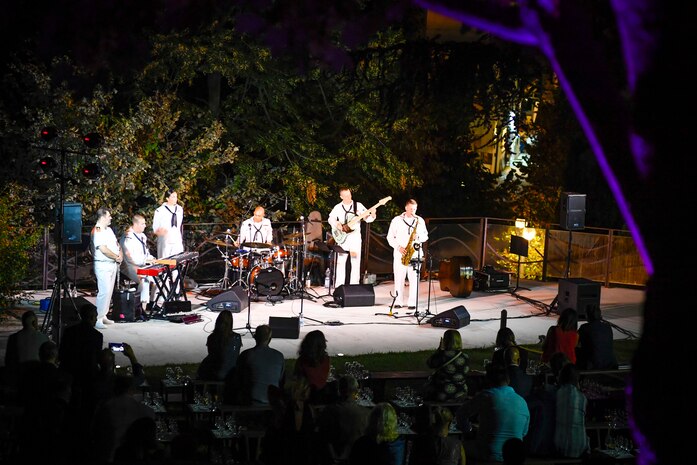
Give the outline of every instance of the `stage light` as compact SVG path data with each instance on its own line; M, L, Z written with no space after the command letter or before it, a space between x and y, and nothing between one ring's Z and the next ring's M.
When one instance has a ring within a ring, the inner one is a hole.
M55 169L57 165L56 161L51 157L44 157L39 160L39 167L46 173L48 173Z
M101 135L95 132L93 132L84 135L82 139L85 145L90 148L99 148L102 143L102 139Z
M40 138L45 141L49 141L57 137L57 131L56 127L50 126L52 127L45 127L40 130Z
M523 218L517 218L515 221L515 226L517 229L521 229L525 228L526 224L526 220Z
M101 169L98 164L94 163L87 163L82 168L82 173L85 178L92 179L98 178L101 174Z

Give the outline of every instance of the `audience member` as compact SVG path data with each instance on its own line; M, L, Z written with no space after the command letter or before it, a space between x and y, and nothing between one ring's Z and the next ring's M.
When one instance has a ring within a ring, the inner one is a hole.
M569 363L563 366L559 375L559 385L556 395L556 416L554 440L557 453L564 457L578 458L589 451L589 440L586 433L585 422L587 399L578 386L579 377L577 368L573 364Z
M468 390L466 382L466 375L469 371L469 357L462 349L462 338L458 330L448 329L440 340L439 348L427 359L427 365L434 370L425 394L428 400L443 401L449 401L463 399L467 396Z
M369 417L366 433L355 441L350 454L349 465L403 465L405 461L406 440L398 433L398 425L397 414L393 406L386 402L376 404L372 410Z
M141 417L136 420L129 426L124 435L120 446L117 447L114 455L115 463L125 464L146 463L155 463L164 459L164 451L158 442L157 437L157 428L156 421L150 417Z
M292 376L285 384L280 396L273 397L274 416L262 441L261 459L263 463L270 465L280 464L314 465L316 461L316 424L309 400L311 389L307 379L303 376ZM270 390L277 392L274 387Z
M116 370L116 354L109 348L105 348L100 351L98 360L99 366L99 370L94 379L91 391L92 396L91 401L91 408L95 411L102 404L114 396L117 375ZM123 343L123 354L129 359L134 382L136 386L140 386L145 380L145 375L143 367L138 361L132 348L128 343Z
M136 420L145 417L155 420L155 411L133 396L137 391L137 386L132 376L124 375L118 375L114 381L114 396L103 403L95 413L92 431L94 450L94 460L98 462L113 462L115 451L122 445L127 431Z
M465 444L467 456L471 456L476 460L502 461L502 446L507 439L514 438L522 439L528 432L530 416L527 404L524 399L520 396L508 385L509 381L505 367L497 364L489 364L486 369L486 375L491 387L478 392L472 399L464 402L456 414L458 424L463 431L468 431L470 427L470 418L477 416L479 425L474 443L469 442Z
M307 379L311 389L310 402L324 404L328 403L336 399L336 393L331 391L335 388L328 383L331 361L327 351L327 342L324 333L319 330L314 330L306 334L301 343L295 365L294 374L303 376Z
M202 380L212 380L223 381L227 379L232 379L242 344L242 340L241 336L233 331L233 315L231 311L227 310L223 310L218 314L213 331L208 337L206 343L208 354L199 365L197 377Z
M22 329L14 333L9 335L6 346L5 359L5 372L8 385L16 385L20 374L20 366L25 362L39 360L39 349L42 344L50 339L47 335L39 331L38 326L38 321L34 311L28 310L23 313L21 318L22 324Z
M49 340L43 343L39 349L39 361L24 361L19 382L19 402L23 409L23 413L19 427L19 453L22 458L21 463L38 463L62 457L65 451L64 447L70 439L66 433L66 427L72 380L71 376L58 367L58 348L54 342ZM36 436L42 438L42 447L37 447L35 440Z
M318 420L318 426L322 448L322 464L344 463L348 460L353 443L366 432L370 410L358 404L359 384L355 377L351 375L342 375L338 381L339 397L337 402L327 405L322 411Z
M509 379L509 384L518 394L524 398L526 398L530 395L533 384L533 377L525 372L519 364L520 362L520 353L518 347L512 346L502 350L504 351L504 360Z
M60 341L59 355L60 367L72 375L73 379L73 387L71 404L79 410L85 406L83 401L89 394L94 378L98 371L98 357L103 345L103 334L94 327L97 320L97 309L95 305L88 303L81 306L79 310L81 321L75 325L67 327L64 331Z
M518 438L509 438L504 444L502 448L503 464L506 465L524 465L526 458L526 450L524 442Z
M272 336L271 326L261 325L256 328L254 338L256 343L255 347L243 351L238 358L237 367L237 372L234 383L237 387L235 397L241 404L265 405L269 404L268 392L269 386L282 387L285 367L285 359L281 352L269 346Z
M446 407L435 407L432 411L433 416L431 429L426 434L422 434L418 436L414 443L410 457L409 465L466 465L466 460L464 447L458 436L450 436L450 429L453 419L453 415L450 409Z
M556 352L563 352L569 359L572 363L576 363L576 358L575 349L578 342L578 320L576 311L571 308L566 308L561 312L556 325L549 327L543 343L543 353L541 359L544 362L549 362L550 356Z
M603 369L617 369L618 365L614 352L613 341L613 330L609 323L603 320L601 309L598 305L592 305L587 308L586 316L587 322L581 325L578 331L579 339L576 351L577 358L576 365L579 370Z
M556 404L556 392L557 388L556 375L552 383L547 384L544 376L539 376L534 378L535 382L531 394L526 398L530 414L530 424L528 432L524 439L529 455L536 457L547 457L555 454L554 438L555 426ZM561 359L555 355L551 358L556 367ZM557 353L565 359L568 364L568 360L562 353Z
M499 329L496 336L494 351L492 357L492 363L505 364L505 350L509 347L516 347L519 352L519 365L523 372L527 370L529 355L527 350L517 345L514 332L508 327L504 327Z

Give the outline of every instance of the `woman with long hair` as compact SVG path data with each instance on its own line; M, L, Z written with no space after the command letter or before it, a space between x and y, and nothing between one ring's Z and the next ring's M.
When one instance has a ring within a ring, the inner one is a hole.
M437 350L427 359L427 365L435 370L430 377L425 395L428 399L442 402L463 399L467 396L468 388L466 381L466 376L469 371L469 357L462 349L462 338L458 330L450 329L444 333Z
M237 361L242 345L242 340L241 336L233 331L233 316L230 310L222 310L216 319L213 331L208 337L206 343L208 354L200 364L198 371L198 379L207 380L225 380L233 376Z
M566 308L561 312L556 325L550 327L543 343L543 353L540 359L547 364L554 353L561 352L565 354L571 363L576 364L576 354L575 350L579 339L578 330L578 321L577 312L571 308Z
M327 342L324 333L319 330L315 330L308 333L302 341L299 349L294 371L296 375L306 377L311 390L310 399L310 403L327 403L337 397L332 395L331 388L328 383L331 361L327 351Z
M349 460L349 465L403 465L405 461L406 440L399 434L397 414L393 406L389 402L379 403L373 408L369 417L366 433L357 440L352 448Z

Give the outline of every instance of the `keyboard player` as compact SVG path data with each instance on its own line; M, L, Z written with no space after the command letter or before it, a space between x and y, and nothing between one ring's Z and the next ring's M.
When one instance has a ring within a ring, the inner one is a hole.
M154 277L145 275L139 275L137 272L138 268L154 263L155 257L150 253L147 242L148 240L144 232L146 227L146 220L141 214L135 214L132 219L132 225L121 238L121 245L124 252L124 260L121 266L121 272L131 280L138 283L138 291L140 292L141 314L143 309L142 306L145 305L148 312L151 311L156 289Z

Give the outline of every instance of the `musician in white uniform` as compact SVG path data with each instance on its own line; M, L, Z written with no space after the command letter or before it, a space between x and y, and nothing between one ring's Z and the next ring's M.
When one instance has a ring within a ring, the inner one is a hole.
M341 253L335 254L336 263L335 268L336 274L334 277L334 288L344 284L359 284L362 246L361 223L359 222L352 231L344 231L347 233L343 242L337 244L348 253ZM335 206L329 214L328 221L331 227L337 230L342 230L343 226L355 216L360 215L368 210L362 203L353 200L351 190L345 187L340 189L339 194L342 201ZM373 222L376 218L376 209L372 208L364 220L368 223ZM350 279L346 283L346 265L349 254L351 258L351 264Z
M183 237L182 233L183 229L183 208L177 204L178 200L178 196L176 190L168 189L166 192L166 201L159 207L155 211L152 225L154 232L157 236L157 258L166 258L184 252Z
M156 258L149 252L147 241L147 237L144 233L146 226L146 220L141 214L135 214L132 219L132 224L121 239L121 244L124 255L124 260L122 264L122 272L131 280L138 283L138 289L140 292L140 301L142 305L146 305L151 302L155 288L154 283L154 278L150 276L142 276L137 274L138 268L152 264Z
M413 233L413 237L410 256L410 260L423 260L422 244L428 240L428 233L424 219L416 215L417 203L415 199L409 199L405 205L405 212L392 219L387 235L387 241L393 249L393 259L394 289L396 296L394 303L395 309L403 306L403 297L406 277L409 283L408 309L415 309L417 302L417 292L419 281L417 270L421 265L415 266L413 262L405 266L402 262Z
M94 272L97 280L98 292L96 300L97 318L95 329L106 329L105 324L112 323L107 317L119 266L123 259L123 256L116 237L113 231L109 226L111 222L111 215L109 210L101 207L97 212L97 219L96 224L91 233L91 243L92 247Z
M254 211L253 216L243 221L241 224L239 232L239 245L243 247L245 243L262 243L267 244L270 246L273 241L273 231L271 221L267 218L265 218L265 210L262 206L257 206Z

